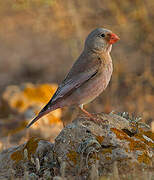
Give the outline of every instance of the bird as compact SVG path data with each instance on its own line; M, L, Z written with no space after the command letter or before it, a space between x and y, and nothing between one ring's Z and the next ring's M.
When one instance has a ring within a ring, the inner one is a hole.
M110 54L113 44L117 42L120 38L114 33L110 30L101 27L93 30L87 37L85 41L83 50L80 55L75 62L69 72L61 83L52 97L49 101L38 114L27 126L28 128L34 123L42 117L50 112L62 107L71 106L77 106L89 117L96 122L97 120L93 115L82 107L93 100L103 92L106 88L111 78L113 70L112 60Z

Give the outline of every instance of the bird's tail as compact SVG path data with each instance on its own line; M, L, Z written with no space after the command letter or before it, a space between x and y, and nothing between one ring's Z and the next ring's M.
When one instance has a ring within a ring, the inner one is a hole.
M54 104L52 105L50 101L39 113L26 127L28 128L34 123L42 117L50 112L56 110L54 109L60 108L56 106L58 105Z

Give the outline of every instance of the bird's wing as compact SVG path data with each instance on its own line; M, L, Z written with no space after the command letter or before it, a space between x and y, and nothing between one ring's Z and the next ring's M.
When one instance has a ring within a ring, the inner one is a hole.
M77 88L90 79L97 74L98 70L100 66L100 60L96 58L94 59L92 58L87 61L84 61L84 60L82 57L80 62L80 59L75 63L69 73L64 80L59 86L57 90L49 103L54 102L58 99L70 94Z
M86 57L80 57L73 66L72 68L64 80L58 88L57 90L50 101L47 104L40 112L37 117L36 117L27 125L27 129L29 127L40 118L46 114L47 114L55 108L52 104L56 104L57 100L58 100L65 96L69 95L77 88L83 84L96 75L100 67L101 63L101 62L99 59L90 57L89 58L88 60Z

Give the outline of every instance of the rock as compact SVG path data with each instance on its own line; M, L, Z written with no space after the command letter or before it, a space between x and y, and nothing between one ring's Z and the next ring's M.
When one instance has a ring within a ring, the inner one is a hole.
M46 167L46 171L51 165L51 160L53 160L53 154L52 150L53 148L53 144L49 142L36 138L33 137L26 143L22 145L15 147L13 147L3 151L0 155L0 179L3 179L13 177L11 178L22 177L26 176L30 179L33 177L35 180L34 176L36 176L36 180L39 176L39 172L41 171L42 166Z
M129 173L131 175L135 170L142 173L142 169L153 172L154 168L152 165L153 161L154 135L148 128L146 125L139 123L137 118L130 118L125 112L119 115L111 113L112 114L105 114L101 113L96 115L102 122L98 124L85 117L78 117L70 124L65 127L56 138L54 144L37 138L32 138L26 143L20 146L11 148L2 152L0 155L0 177L5 178L15 177L31 179L37 179L39 178L50 179L54 177L54 179L97 179L102 176L108 176L114 173L116 177L118 177Z
M118 161L119 172L122 173L129 169L132 170L136 167L148 166L148 165L152 164L152 160L153 154L152 147L154 147L154 135L146 128L137 127L137 123L134 127L130 122L130 121L120 116L113 114L108 115L106 114L100 114L99 116L104 122L97 124L92 121L88 121L83 118L78 118L71 124L64 128L55 140L54 148L55 156L60 159L59 163L65 161L66 165L66 174L74 174L72 175L80 174L84 175L88 177L93 164L96 164L98 160L98 165L99 175L104 175L108 174L112 172L114 162ZM134 131L136 127L136 132Z

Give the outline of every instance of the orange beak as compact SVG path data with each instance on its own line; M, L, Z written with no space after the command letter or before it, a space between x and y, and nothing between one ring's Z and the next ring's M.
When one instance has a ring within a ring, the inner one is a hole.
M109 44L113 44L119 40L120 39L116 34L112 33L110 35Z

